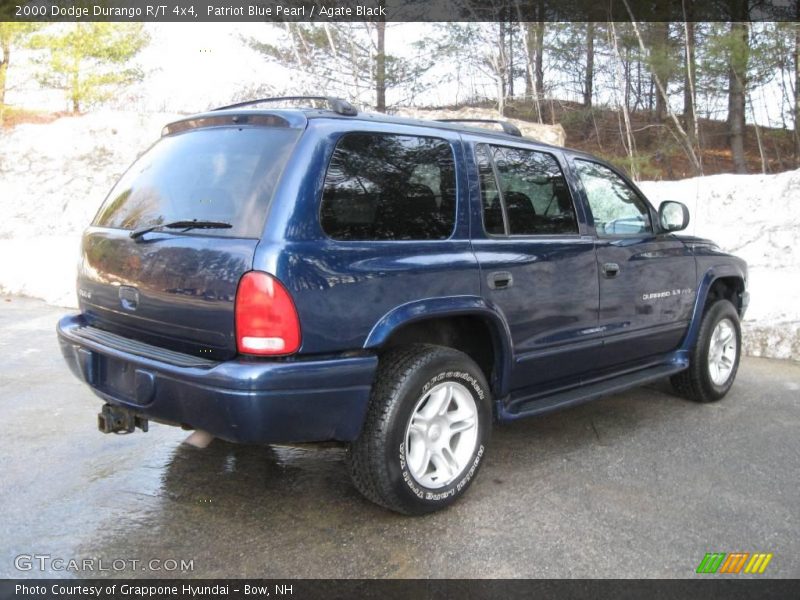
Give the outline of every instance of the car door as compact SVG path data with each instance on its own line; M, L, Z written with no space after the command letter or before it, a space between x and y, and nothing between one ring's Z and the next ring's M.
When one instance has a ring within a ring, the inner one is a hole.
M574 157L572 164L586 200L587 212L597 238L597 263L600 297L599 327L603 329L604 347L599 366L613 368L648 360L677 348L688 326L694 302L696 277L694 261L684 243L672 235L659 232L656 222L656 214L642 194L623 176L608 166L592 160Z
M473 247L480 266L482 293L487 302L503 315L509 326L514 356L511 383L511 392L533 387L542 390L593 368L592 360L603 342L597 328L598 312L598 288L594 239L583 232L583 215L576 207L557 152L506 143L488 143L473 139L467 156L474 162L470 171L475 179L471 186L473 214L471 225Z

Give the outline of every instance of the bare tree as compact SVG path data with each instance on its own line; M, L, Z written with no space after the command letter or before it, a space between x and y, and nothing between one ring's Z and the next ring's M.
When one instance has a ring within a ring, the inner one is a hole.
M638 179L638 168L635 159L635 139L632 133L631 123L628 109L627 102L619 99L617 103L623 115L625 128L625 136L623 144L629 157L630 167L630 174L633 179ZM622 67L622 59L619 48L618 38L614 22L609 22L609 31L614 52L616 58L615 63L615 72L617 80L617 91L623 85L624 77L624 73Z
M698 124L696 114L696 102L695 79L696 64L695 55L695 23L687 19L684 23L685 52L684 69L684 96L683 115L686 125L687 132L694 144L699 139ZM691 14L685 14L685 17L691 18Z
M746 107L747 73L749 54L749 40L750 24L746 22L731 22L730 27L731 41L729 55L728 123L730 135L730 144L734 168L737 173L748 173L744 146L746 122Z
M538 122L542 123L541 101L544 95L544 80L543 65L545 22L529 22L525 24L526 54L526 69L525 73L526 91L526 97L531 99L533 103Z
M375 63L376 70L375 75L376 103L376 110L379 112L386 112L386 66L385 43L385 31L386 23L382 20L376 21L376 34L377 32Z
M595 22L588 22L586 32L586 65L584 83L584 89L583 104L585 108L592 108L594 73L594 61L595 55L594 48L595 26Z
M794 23L795 42L794 47L794 68L795 72L794 93L794 128L795 150L795 161L797 166L800 167L800 23ZM797 15L799 21L800 19L800 3L797 6Z
M671 119L677 132L679 141L682 143L695 173L702 174L702 167L689 137L670 107L667 92L657 73L653 72L653 79L658 91L664 99L667 113ZM628 0L622 0L631 18L631 23L641 50L642 54L646 55L647 51L643 41L641 33L629 4Z

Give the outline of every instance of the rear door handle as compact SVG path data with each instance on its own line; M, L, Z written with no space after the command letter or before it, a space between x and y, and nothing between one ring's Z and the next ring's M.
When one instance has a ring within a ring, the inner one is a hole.
M513 277L510 272L502 271L490 273L488 279L488 284L491 289L503 289L511 287L513 284Z
M602 265L602 274L608 278L612 278L617 276L620 271L620 267L617 263L609 262Z

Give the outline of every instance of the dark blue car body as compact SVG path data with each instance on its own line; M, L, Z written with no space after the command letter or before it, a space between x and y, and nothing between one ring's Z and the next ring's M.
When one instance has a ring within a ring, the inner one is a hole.
M592 157L499 132L455 125L362 114L350 117L326 110L231 110L187 118L171 136L206 127L262 127L252 121L259 116L279 119L298 134L288 150L258 237L222 236L213 231L154 231L144 240L131 240L129 230L92 225L84 234L78 284L80 314L65 316L57 326L62 352L71 369L104 401L156 421L207 431L218 437L237 442L296 442L356 439L362 428L381 351L401 339L467 345L478 354L492 389L496 420L505 421L562 408L686 369L707 296L712 293L728 296L742 315L747 303L745 263L704 240L659 230L657 211L648 205L654 229L643 235L598 236L574 160ZM456 197L455 226L449 238L440 240L334 240L320 226L320 198L327 168L339 138L352 131L435 137L450 143L455 161ZM486 234L482 219L475 145L481 143L544 151L556 159L567 180L579 231L570 235L500 236ZM236 351L234 304L239 278L250 270L267 272L282 283L295 303L303 338L297 353L277 358L248 357ZM610 278L602 270L610 263L619 268Z

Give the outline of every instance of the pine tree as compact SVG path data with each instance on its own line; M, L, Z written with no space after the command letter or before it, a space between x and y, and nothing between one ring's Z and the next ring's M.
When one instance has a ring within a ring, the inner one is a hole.
M5 106L5 99L7 87L7 75L9 67L11 63L12 53L15 49L23 45L28 41L30 34L40 27L40 24L32 23L0 22L0 123L2 123Z
M142 23L123 24L100 22L86 23L78 22L53 26L49 32L44 32L31 37L31 47L45 50L45 55L38 60L41 69L37 77L42 85L65 91L73 113L78 113L88 104L101 103L110 98L119 87L141 80L144 76L140 69L130 66L131 60L150 42Z

